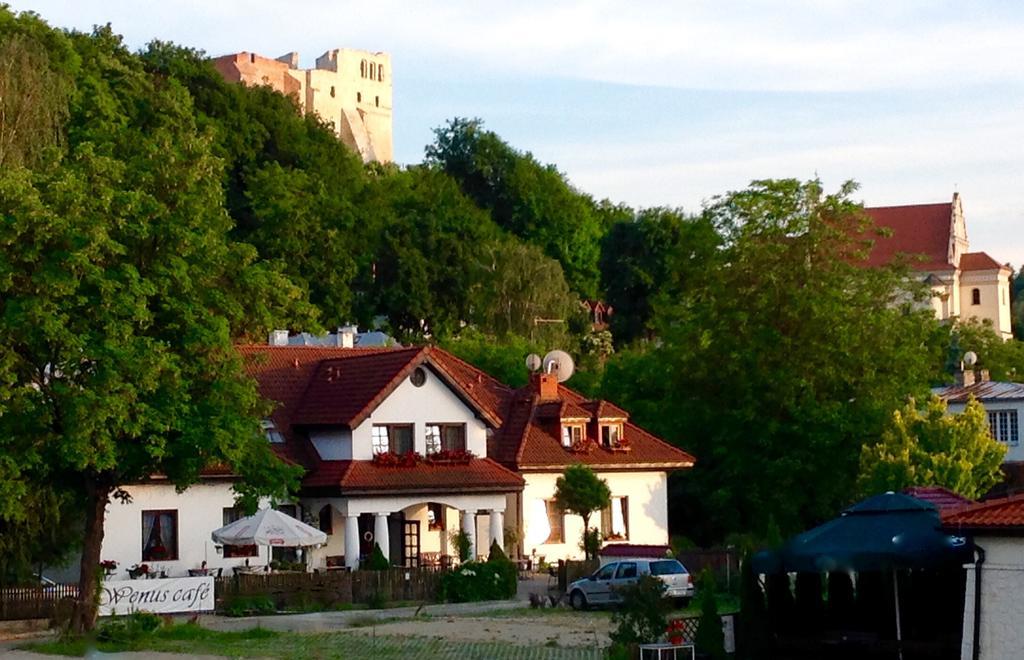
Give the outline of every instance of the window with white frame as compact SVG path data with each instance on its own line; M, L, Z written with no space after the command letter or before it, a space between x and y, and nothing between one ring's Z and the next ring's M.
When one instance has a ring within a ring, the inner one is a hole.
M178 510L143 510L142 515L142 561L162 561L178 559Z
M611 422L609 423L602 423L600 427L601 431L601 440L604 447L610 448L619 446L621 441L623 431L621 422Z
M390 424L388 425L374 425L372 431L372 449L375 454L387 452L401 454L412 452L414 447L412 425L406 424Z
M989 410L988 414L989 426L992 437L999 441L1004 442L1012 446L1017 446L1019 442L1018 425L1018 416L1016 410Z
M426 425L425 432L426 444L425 448L427 455L441 451L466 451L466 429L465 424L450 424L432 423Z
M580 424L563 424L562 429L562 443L564 447L571 447L583 440L583 426Z

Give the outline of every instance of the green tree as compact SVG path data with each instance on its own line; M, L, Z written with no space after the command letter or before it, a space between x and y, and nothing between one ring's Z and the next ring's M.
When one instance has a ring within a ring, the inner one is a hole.
M599 276L598 261L605 217L590 197L574 189L554 166L541 164L530 154L517 151L492 132L484 129L481 120L457 118L435 130L435 142L426 148L426 163L438 165L458 181L464 192L483 208L489 210L494 221L502 228L542 249L547 255L560 263L571 288L580 295L591 297L597 294Z
M699 578L699 597L701 613L697 632L694 641L696 648L707 657L713 660L724 660L728 657L724 647L724 635L721 618L718 612L717 605L716 584L711 570L706 567Z
M993 380L1016 381L1024 379L1024 341L1016 339L1005 340L994 330L989 320L965 319L950 326L950 351L946 369L951 375L959 370L964 354L968 351L972 351L978 356L978 362L975 368L988 370Z
M913 301L926 294L895 268L869 269L858 266L870 243L870 222L850 197L856 186L847 183L836 194L826 194L817 181L757 181L748 188L712 199L703 214L720 236L721 244L699 269L687 269L687 281L670 282L655 306L655 327L661 343L619 353L608 362L604 387L605 395L631 411L632 419L699 457L695 467L669 482L674 526L686 528L699 543L713 542L739 530L763 534L765 522L773 516L786 534L827 518L846 505L855 489L860 449L865 438L878 437L889 415L911 394L924 394L940 374L948 342L940 323Z
M717 247L720 240L712 224L705 217L689 218L680 209L653 208L640 211L626 221L620 221L613 225L602 240L600 266L602 287L605 293L605 302L612 306L611 327L616 339L622 344L650 334L654 302L670 282L681 288L693 277L693 271L705 267L707 259Z
M106 509L111 500L127 496L121 487L160 473L181 489L197 480L205 466L227 464L243 479L234 487L248 506L261 494L283 494L297 477L296 469L279 462L261 435L258 420L267 412L232 345L232 337L265 332L272 322L309 317L297 288L266 264L258 262L252 247L229 240L231 222L223 207L219 161L210 154L210 138L196 128L189 95L177 84L152 78L107 27L69 37L82 64L70 99L66 156L55 153L36 172L17 167L0 168L0 337L0 495L0 514L17 521L20 496L56 483L73 492L84 510L79 606L73 626L79 631L91 628L95 620L95 590Z
M591 468L582 464L568 466L557 480L554 498L558 507L581 517L584 524L583 542L587 560L591 558L590 545L585 543L586 537L590 529L589 521L592 514L608 506L610 502L610 491L606 481L598 477Z
M944 401L932 395L923 411L912 399L903 409L895 411L878 444L864 446L861 453L859 484L861 492L866 495L889 491L897 491L914 486L942 486L969 499L977 499L1002 480L1001 466L1007 447L992 437L984 408L972 396L962 413L949 415Z

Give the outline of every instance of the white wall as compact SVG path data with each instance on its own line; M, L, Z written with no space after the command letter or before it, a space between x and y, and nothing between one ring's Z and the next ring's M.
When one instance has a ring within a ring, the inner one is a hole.
M179 495L171 484L149 484L124 487L132 499L128 505L114 500L108 505L101 559L118 561L116 577L127 578L127 568L142 562L142 511L147 510L178 510L178 560L146 562L152 569L167 571L168 576L185 576L189 568L198 568L205 559L209 568L225 567L225 574L231 574L230 567L245 564L245 558L222 558L210 536L213 531L223 526L223 509L234 507L235 494L229 482L219 481L195 484ZM265 565L268 548L262 548L260 557L249 558L252 565Z
M986 411L1017 410L1018 424L1018 442L1016 446L1008 445L1006 454L1003 463L1024 461L1024 401L990 401L988 402L981 402ZM952 414L962 413L966 407L965 403L952 402L948 403L948 412Z
M1024 613L1024 538L1005 538L977 536L974 541L986 551L986 559L982 569L981 601L980 660L1003 660L1021 657L1024 646L1024 626L1020 625ZM968 565L967 572L961 659L971 660L973 656L975 582L975 570L973 565Z
M628 496L629 539L623 542L633 544L668 544L667 478L665 472L647 472L597 472L598 476L607 481L613 497ZM525 554L530 555L536 550L536 556L544 555L548 562L563 558L582 559L583 554L579 547L583 531L582 519L577 515L565 514L565 544L550 544L540 541L538 530L542 531L547 525L547 519L539 520L542 509L536 502L553 499L558 473L524 473L526 483L523 492L523 546ZM600 527L600 512L591 516L590 527Z
M486 424L476 417L474 411L464 403L431 371L425 368L427 376L425 383L418 388L407 378L380 404L366 420L352 431L352 458L356 460L372 460L372 427L376 424L414 424L414 451L425 454L425 428L428 423L464 423L466 427L466 442L468 450L480 457L486 456Z

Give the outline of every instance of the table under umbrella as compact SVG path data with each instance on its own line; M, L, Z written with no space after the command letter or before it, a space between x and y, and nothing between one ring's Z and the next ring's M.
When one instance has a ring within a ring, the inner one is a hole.
M324 532L280 511L270 508L259 510L253 515L244 517L212 532L211 536L214 542L226 545L259 545L275 547L307 547L323 545L327 543L327 536Z

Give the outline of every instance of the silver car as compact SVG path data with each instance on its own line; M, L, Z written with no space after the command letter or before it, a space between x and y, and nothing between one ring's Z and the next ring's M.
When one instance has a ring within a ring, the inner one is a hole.
M691 576L685 567L676 559L666 558L664 559L635 559L617 561L606 564L589 576L571 583L568 588L569 603L574 609L581 610L593 606L617 604L622 600L618 592L623 587L636 583L642 575L652 575L663 581L666 585L665 597L688 603L693 596L694 588Z

